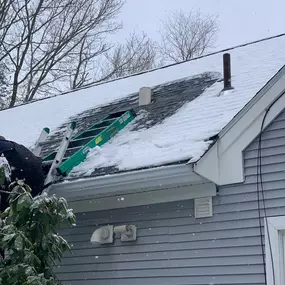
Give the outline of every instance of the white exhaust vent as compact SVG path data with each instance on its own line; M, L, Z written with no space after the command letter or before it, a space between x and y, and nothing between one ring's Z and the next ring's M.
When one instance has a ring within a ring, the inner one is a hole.
M94 231L91 237L91 240L90 240L92 244L98 243L103 244L113 243L114 227L113 225L107 225L109 226L104 226L99 228Z
M147 105L151 103L151 98L152 92L150 87L142 87L141 89L140 87L139 94L139 106Z
M121 236L121 241L135 241L137 237L137 229L135 225L121 225L123 226L118 226L114 227L114 233L122 235Z
M195 209L195 218L200 218L209 217L213 216L212 201L212 197L207 197L203 198L200 198L194 199Z

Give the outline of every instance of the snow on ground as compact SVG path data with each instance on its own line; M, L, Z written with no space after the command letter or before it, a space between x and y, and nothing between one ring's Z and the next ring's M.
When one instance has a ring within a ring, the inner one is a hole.
M161 164L186 159L197 160L205 151L210 143L206 140L211 136L217 134L267 82L285 63L285 36L284 36L230 50L232 62L232 82L234 89L223 94L219 94L223 87L223 82L218 82L208 89L200 96L193 101L184 105L179 111L161 124L148 129L143 129L133 132L128 132L131 126L127 127L101 148L97 148L89 154L88 159L74 170L78 174L88 173L96 167L116 165L121 169L130 169ZM110 103L115 100L126 97L131 93L136 92L143 86L153 86L206 72L222 72L222 53L220 53L199 59L112 82L95 86L64 95L51 98L0 112L0 120L6 124L1 124L0 135L4 135L9 139L14 140L29 146L33 145L43 127L49 127L53 130L69 118L89 108Z

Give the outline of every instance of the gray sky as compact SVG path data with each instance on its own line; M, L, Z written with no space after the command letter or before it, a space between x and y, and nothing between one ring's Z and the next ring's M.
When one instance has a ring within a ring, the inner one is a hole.
M214 14L219 16L219 22L220 30L216 45L216 50L238 45L243 43L285 32L285 18L284 14L285 8L285 0L127 0L120 17L124 25L124 29L117 34L115 38L118 41L125 38L129 33L135 29L138 31L144 31L154 39L158 39L158 33L160 26L160 19L164 19L170 11L175 11L181 9L184 11L195 9L207 14Z

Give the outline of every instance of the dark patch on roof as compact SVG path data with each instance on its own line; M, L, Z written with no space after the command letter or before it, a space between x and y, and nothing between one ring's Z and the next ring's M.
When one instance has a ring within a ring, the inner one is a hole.
M155 165L147 167L141 167L136 169L126 170L119 170L116 166L104 167L95 170L90 174L92 175L85 175L86 178L93 177L103 176L107 174L109 175L112 174L120 174L128 172L138 171L141 170L152 169L163 166L169 166L183 164L187 164L189 160L179 160L181 161L177 161L169 163L168 163L161 165ZM70 174L65 180L74 180L78 179L78 176Z
M138 92L130 95L120 100L114 101L112 104L95 108L91 108L70 118L67 122L59 127L48 139L42 148L42 157L57 149L62 139L66 129L67 124L72 121L76 121L77 125L76 133L79 133L95 123L103 119L109 114L132 109L137 113L142 112L146 114L132 124L131 132L143 128L149 128L161 123L167 118L171 116L186 103L193 100L203 93L204 90L212 85L221 78L221 74L216 72L207 72L205 73L160 85L152 87L152 100L151 104L144 106L138 106ZM108 168L97 169L92 175L101 175L118 172L117 166L106 167Z

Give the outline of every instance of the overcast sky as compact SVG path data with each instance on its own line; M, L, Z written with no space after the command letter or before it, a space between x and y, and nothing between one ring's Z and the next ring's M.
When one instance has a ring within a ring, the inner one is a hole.
M135 29L138 31L144 31L154 39L158 39L158 31L160 27L160 20L165 18L171 11L175 11L180 9L187 11L192 9L201 11L201 13L218 15L220 29L215 49L222 49L258 39L278 34L285 32L285 0L127 0L120 17L124 25L124 29L115 37L119 41L126 37L129 33Z

